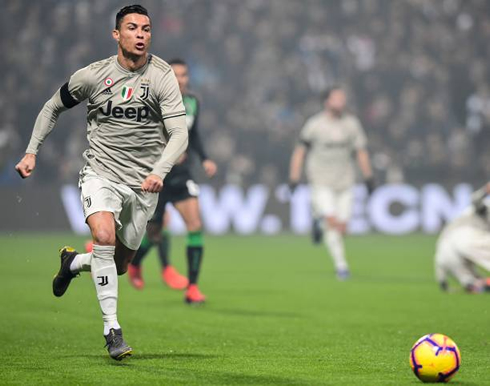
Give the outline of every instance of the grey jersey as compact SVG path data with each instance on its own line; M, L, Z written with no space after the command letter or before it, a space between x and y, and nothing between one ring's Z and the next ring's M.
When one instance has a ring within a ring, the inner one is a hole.
M153 55L149 55L147 63L141 68L133 72L125 69L117 62L117 56L93 63L73 74L68 82L48 101L37 119L31 140L26 152L36 154L43 140L51 130L60 112L87 99L87 137L90 146L84 153L84 158L97 174L112 181L123 183L134 189L139 189L145 178L152 173L164 178L180 155L186 149L188 136L185 120L185 110L176 78L170 66L163 60Z
M311 184L325 186L337 190L344 190L352 187L355 181L355 172L353 156L353 151L366 148L366 137L358 119L352 115L345 114L339 118L331 117L325 112L320 112L307 120L300 134L300 142L306 146L308 150L306 164L306 172L308 180Z

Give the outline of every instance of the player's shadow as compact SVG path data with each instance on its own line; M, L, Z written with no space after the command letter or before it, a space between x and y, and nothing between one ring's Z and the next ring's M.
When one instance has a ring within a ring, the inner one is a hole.
M481 386L481 384L480 383L468 382L455 380L451 380L450 383L452 385L470 386ZM420 381L417 380L413 382L414 386L415 384L420 385Z
M301 318L304 316L298 313L283 311L268 311L258 310L236 309L221 309L209 308L205 310L208 312L216 313L224 315L228 315L244 317L263 317L286 318Z
M121 366L131 366L131 363L134 362L149 360L167 360L171 359L175 361L181 360L186 361L191 359L196 360L216 359L219 356L210 354L188 353L137 353L132 356L121 361L115 361L107 356L106 354L96 354L74 355L65 355L64 358L82 358L94 361L95 362L100 362L101 360L112 365Z
M165 359L172 359L177 360L181 359L183 360L194 359L192 360L201 359L213 359L218 358L218 356L209 354L189 353L144 353L140 354L137 354L131 357L131 360L142 360Z
M207 380L206 384L217 385L233 385L237 384L246 385L250 384L285 385L310 386L311 382L290 378L272 375L262 375L240 374L226 372L208 371L206 374Z
M355 279L356 282L382 283L408 284L417 284L434 283L434 280L431 278L415 276L406 277L408 276L385 275L381 275L374 273L366 273L364 274L356 274Z

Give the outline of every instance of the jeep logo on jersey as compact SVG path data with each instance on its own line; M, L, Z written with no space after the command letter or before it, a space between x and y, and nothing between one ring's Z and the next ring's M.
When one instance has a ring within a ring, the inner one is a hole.
M133 120L134 118L137 122L141 122L145 118L147 118L149 114L149 110L147 106L138 107L138 108L131 107L123 108L119 106L113 106L112 101L108 101L105 111L103 107L99 108L99 109L102 114L106 116L111 116L111 115L115 118L125 118Z
M126 86L123 86L121 94L124 101L130 100L133 94L133 88L125 85Z

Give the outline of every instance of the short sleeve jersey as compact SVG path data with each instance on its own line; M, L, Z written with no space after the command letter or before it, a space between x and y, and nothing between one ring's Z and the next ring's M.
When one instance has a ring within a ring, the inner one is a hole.
M137 189L149 174L160 157L169 137L164 125L165 119L185 115L185 110L176 78L171 68L166 62L154 55L149 55L147 63L141 68L133 72L125 69L117 62L117 55L94 63L76 72L69 80L67 89L61 89L60 94L64 105L69 107L87 99L87 138L90 146L84 153L84 157L89 165L100 175L113 181L120 182Z
M367 142L366 136L358 119L352 115L345 114L339 118L331 117L324 112L320 112L308 119L301 131L300 142L307 147L306 172L307 178L310 184L328 187L335 190L344 190L352 187L355 181L355 169L353 155L354 151L366 148Z

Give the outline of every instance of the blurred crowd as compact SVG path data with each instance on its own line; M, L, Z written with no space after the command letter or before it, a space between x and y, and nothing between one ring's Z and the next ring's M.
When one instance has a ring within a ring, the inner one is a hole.
M179 56L190 63L192 87L202 100L201 132L210 157L219 163L220 172L213 184L233 183L245 185L263 183L273 186L286 181L290 155L305 119L322 108L321 94L331 84L343 84L349 92L351 110L361 118L369 139L369 148L379 183L402 182L417 184L436 182L450 185L463 181L477 184L490 176L490 152L485 150L490 142L490 91L488 87L490 54L490 2L483 0L341 0L145 0L140 3L149 9L153 24L153 53L167 60ZM116 53L116 45L111 36L115 14L124 5L121 1L69 0L6 0L0 16L4 32L0 42L3 54L0 66L3 73L3 91L0 95L0 185L19 183L12 169L25 149L36 116L45 101L79 68ZM41 150L34 183L75 182L82 162L81 152L86 148L84 109L80 107L64 114Z

